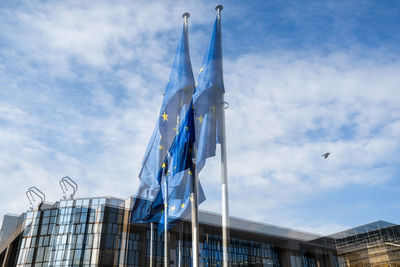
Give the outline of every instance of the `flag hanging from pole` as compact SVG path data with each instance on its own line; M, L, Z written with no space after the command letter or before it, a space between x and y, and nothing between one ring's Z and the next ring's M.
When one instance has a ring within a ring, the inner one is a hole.
M168 162L165 166L168 166L168 170L164 179L168 179L168 199L167 209L168 228L171 228L171 223L185 215L188 210L190 210L190 195L192 191L193 182L192 179L194 179L193 173L195 172L193 163L194 155L195 130L194 125L194 116L193 105L190 105L188 110L177 133L174 141L169 151ZM164 204L165 190L161 190L154 203L153 210L159 210ZM162 212L158 228L160 233L164 231L164 218L165 214ZM204 193L199 183L199 202L202 202L206 199ZM163 198L159 196L163 194Z
M197 150L197 171L200 172L204 165L207 158L215 156L216 150L216 144L224 142L223 138L223 127L222 112L224 112L224 91L222 57L221 26L220 18L218 16L215 21L212 36L207 50L205 54L198 78L198 82L193 97L195 116L196 141L195 146Z
M165 162L168 151L174 139L180 124L180 118L185 115L192 97L195 85L189 53L188 40L188 32L187 23L184 23L181 39L177 49L166 90L157 122L151 138L146 150L139 176L141 182L136 196L134 200L131 222L143 222L158 221L158 217L162 215L151 208L160 189L160 183L163 174L162 170L162 166Z

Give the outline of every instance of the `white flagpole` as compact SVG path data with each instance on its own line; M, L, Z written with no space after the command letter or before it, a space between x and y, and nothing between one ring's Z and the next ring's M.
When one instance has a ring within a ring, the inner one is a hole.
M198 267L199 265L199 240L198 219L198 177L196 169L195 158L193 161L193 168L192 172L193 174L192 185L192 189L190 197L191 205L191 209L192 229L192 266L194 267Z
M169 176L165 175L165 186L164 209L164 254L164 267L168 267L169 265L169 249L168 230L168 177Z
M221 152L221 181L222 203L222 235L223 257L223 267L228 267L229 257L228 248L229 250L229 211L228 188L227 163L226 141L225 118L225 111L223 110L221 119L223 127L222 133ZM221 17L221 12L223 8L222 4L215 7L217 13L217 17L220 21Z
M197 160L193 159L193 168L192 173L193 177L190 197L191 207L192 232L192 267L199 267L199 241L198 218L198 178L196 168L196 161ZM186 12L182 15L184 19L185 30L187 31L188 23L188 18L190 17L190 13Z
M226 149L226 145L225 122L225 113L223 110L222 114L223 136L223 140L221 144L221 181L222 203L222 234L223 256L223 267L228 267L229 253L228 254L229 244L229 211L228 188L227 166Z
M151 222L150 227L150 267L153 267L153 251L154 235L154 224L155 223Z

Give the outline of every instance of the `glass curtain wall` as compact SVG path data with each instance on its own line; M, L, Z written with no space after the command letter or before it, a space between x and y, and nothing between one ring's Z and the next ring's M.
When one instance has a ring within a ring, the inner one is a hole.
M16 263L18 267L32 266L37 267L57 266L87 267L97 266L110 267L123 266L130 267L149 266L150 260L150 224L129 224L129 210L125 210L125 201L112 198L92 198L90 199L64 200L47 209L26 213L24 223L24 229L20 236L18 254ZM282 266L282 255L286 253L285 249L276 246L267 239L250 232L238 231L231 231L229 254L229 266L261 266L278 267ZM171 266L177 266L180 261L182 266L191 266L192 251L191 230L190 222L185 221L176 223L170 234L170 250ZM200 266L222 266L222 238L219 226L200 225ZM153 266L163 266L164 260L164 235L159 233L155 223L154 228L153 253ZM298 251L299 264L305 267L313 267L318 265L315 254L308 251Z
M41 211L28 212L26 215L24 230L22 233L18 258L17 262L17 266L33 266L37 267L52 266L118 266L123 218L123 212L120 208L105 206L107 198L95 198L93 199L83 199L63 201L58 202L54 208ZM115 205L121 204L116 200L113 200Z

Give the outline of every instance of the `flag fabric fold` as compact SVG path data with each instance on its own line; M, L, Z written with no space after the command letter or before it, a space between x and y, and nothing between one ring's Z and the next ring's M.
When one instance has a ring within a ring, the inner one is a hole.
M167 211L168 225L175 220L182 217L190 207L190 193L193 188L193 174L195 170L198 174L204 166L207 158L215 156L217 143L222 143L223 132L224 92L222 57L221 28L220 18L218 16L215 21L212 36L202 64L198 78L198 83L194 91L194 80L189 56L188 45L187 26L184 26L182 37L176 55L162 105L159 118L146 151L139 176L141 183L133 208L131 222L159 222L159 232L164 231L164 208L167 204ZM198 187L198 204L202 203L206 198L199 182ZM161 184L166 181L168 188L166 192ZM192 158L196 163L196 170L193 169ZM165 198L168 192L168 202L166 205Z
M167 181L168 188L167 193L163 187L159 194L163 194L163 200L168 193L167 215L163 211L159 222L158 230L160 234L165 230L164 219L167 216L169 229L172 226L174 221L184 216L191 209L190 200L190 195L193 190L194 177L192 173L195 173L193 162L195 156L194 145L195 139L194 116L193 105L190 106L178 131L175 139L169 151L168 164L168 168L167 175L163 178L169 180ZM206 198L199 182L199 198L199 203L203 202ZM154 209L158 209L162 203L155 203Z
M217 17L214 24L212 36L207 50L205 54L198 78L198 83L193 96L194 108L196 113L195 116L196 141L195 146L197 150L197 171L200 172L204 165L207 158L215 156L216 150L216 144L224 142L223 138L222 112L224 112L224 92L222 56L221 25L220 18Z
M187 24L184 24L181 39L178 46L167 85L165 91L163 100L158 119L151 138L147 147L139 176L140 181L140 185L133 204L131 222L143 222L158 221L156 214L161 215L151 208L160 189L160 182L162 178L162 168L169 149L175 137L177 128L179 128L181 116L185 114L192 97L195 85L189 53L188 34Z

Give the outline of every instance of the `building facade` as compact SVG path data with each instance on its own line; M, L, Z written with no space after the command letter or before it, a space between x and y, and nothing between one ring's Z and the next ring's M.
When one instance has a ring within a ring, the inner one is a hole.
M400 226L383 221L379 221L361 226L332 235L331 237L337 249L338 259L338 265L341 267L366 266L378 266L387 267L400 266Z
M3 235L0 241L0 267L25 266L43 267L48 266L136 266L150 266L150 258L153 262L153 266L163 266L164 256L164 235L158 233L157 224L135 224L129 222L132 199L125 200L109 197L103 198L90 198L59 201L53 204L42 203L35 210L24 213L18 217L14 217L14 230L10 232L10 223L7 224L8 236ZM332 239L294 230L231 217L230 222L229 266L281 266L330 267L341 265ZM201 211L199 215L200 241L200 266L221 266L222 256L221 217L217 214ZM191 225L189 220L184 219L176 222L170 233L170 266L191 266Z

